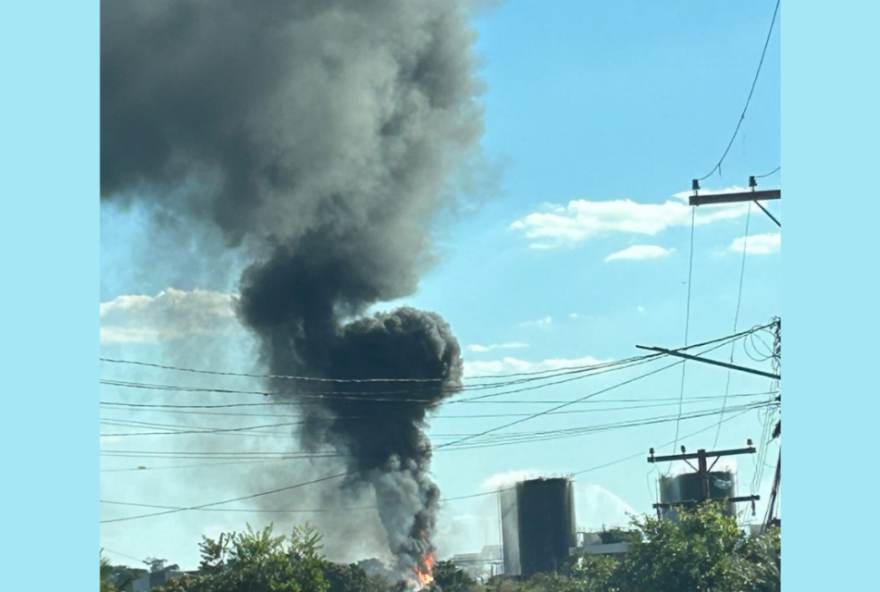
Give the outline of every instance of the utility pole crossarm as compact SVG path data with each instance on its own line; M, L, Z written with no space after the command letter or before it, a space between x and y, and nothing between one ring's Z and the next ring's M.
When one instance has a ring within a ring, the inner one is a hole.
M745 448L733 449L707 452L705 451L700 451L693 453L686 453L674 455L660 456L651 455L648 459L648 463L665 462L669 462L677 460L685 460L703 457L709 458L747 454L753 454L757 452L755 446L749 446Z
M699 194L700 187L699 180L695 179L692 182L693 195L689 197L689 206L712 205L746 202L754 202L767 216L771 218L776 225L781 228L781 224L778 219L769 212L760 202L761 201L781 199L781 189L769 190L757 190L757 176L750 176L749 181L750 190L745 192L715 194L703 195Z
M712 194L706 195L693 195L689 197L689 205L693 206L722 204L755 201L774 200L781 199L781 189L775 189L773 190L760 190L735 193Z
M731 364L714 360L703 358L664 348L636 345L637 348L661 353L686 359L705 363L769 378L781 381L781 375L762 371L746 367Z
M698 468L696 472L700 479L702 492L699 499L684 500L673 502L662 502L653 504L653 508L657 510L659 520L661 516L661 510L678 506L692 506L709 500L724 501L731 503L751 502L754 509L754 503L760 499L758 495L728 497L712 496L709 479L714 462L710 467L707 461L711 458L719 459L726 456L756 453L756 449L749 439L745 448L710 451L701 449L694 453L687 453L685 447L681 447L682 454L663 456L656 456L653 448L649 449L650 455L647 459L649 463L664 462L679 460L687 461L694 458L698 459Z
M683 500L685 501L673 502L665 502L655 503L651 506L655 509L664 509L672 507L691 505L695 505L699 502L695 500ZM735 503L760 501L760 495L749 495L747 496L740 496L727 498L723 498L724 501Z

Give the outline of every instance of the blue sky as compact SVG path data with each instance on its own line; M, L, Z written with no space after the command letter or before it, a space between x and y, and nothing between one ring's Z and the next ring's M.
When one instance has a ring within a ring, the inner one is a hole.
M407 303L439 312L451 324L471 369L542 369L586 358L619 359L637 355L636 344L676 347L684 343L691 214L679 195L715 165L736 125L757 65L775 3L639 2L545 2L513 0L475 16L482 78L486 81L484 150L491 161L503 163L498 196L439 230L439 261ZM218 295L192 297L191 290L233 293L240 263L234 257L196 275L187 267L133 265L133 254L154 251L156 257L198 257L198 246L159 238L140 212L102 210L102 355L149 361L185 360L197 367L251 370L254 358L247 338L228 315L228 302ZM446 497L487 491L488 482L516 472L564 473L583 470L662 445L675 437L675 422L561 440L436 454L433 473ZM737 300L747 208L700 209L694 235L689 341L701 341L732 333ZM101 473L102 499L177 506L214 501L261 490L260 476L250 469L200 467L189 469ZM780 165L780 25L777 21L751 107L721 171L702 183L707 190L746 186L748 175L768 172ZM151 555L194 567L200 535L270 520L266 514L193 513L102 525L102 545L135 557ZM650 512L654 477L643 457L578 476L579 522L588 528L620 520L625 511ZM777 227L761 212L752 210L738 328L742 330L781 314L780 257ZM444 505L441 550L465 553L497 540L497 526L487 497ZM567 428L677 413L675 406L542 417L511 431ZM613 408L615 399L658 399L658 405L680 396L681 370L677 367L601 397ZM637 375L639 368L528 393L529 400L569 400ZM684 397L724 395L727 371L688 364ZM184 436L153 442L144 438L102 439L102 449L198 449L215 443ZM717 447L738 446L761 437L761 416L752 412L722 425ZM441 444L446 434L473 433L509 422L510 418L437 418L430 431ZM180 376L103 365L101 377L171 383ZM210 417L149 415L103 409L101 417L152 422L215 422ZM767 379L733 375L730 393L767 392ZM472 414L535 412L550 404L484 405ZM747 493L756 468L752 458L739 459L740 493ZM227 438L224 446L285 447L291 442ZM148 461L104 457L101 469L128 468ZM684 442L691 448L714 446L714 429ZM718 422L713 418L681 422L682 435ZM140 513L138 508L103 507L102 519ZM102 400L135 400L137 396L102 386ZM766 469L759 493L767 496L772 469ZM294 518L275 515L277 527L286 531ZM779 174L761 180L764 188L779 187ZM689 405L688 410L717 408L715 401ZM740 346L736 362L755 366ZM439 415L465 414L450 404ZM779 202L767 206L780 218Z

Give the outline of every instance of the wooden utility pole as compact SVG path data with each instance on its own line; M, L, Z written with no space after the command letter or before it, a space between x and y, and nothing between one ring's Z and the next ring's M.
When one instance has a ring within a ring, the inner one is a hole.
M682 445L682 454L659 456L655 456L654 449L650 449L650 455L647 459L649 463L668 462L679 460L683 460L693 467L688 461L697 458L698 464L695 470L700 475L701 487L701 500L683 500L676 502L660 502L652 505L657 511L659 518L661 509L680 506L694 505L711 500L709 475L712 469L721 457L756 453L756 449L749 440L746 448L732 449L713 451L699 450L695 453L687 453ZM725 500L732 503L745 502L755 502L761 498L757 494L747 496L738 496L725 498ZM711 466L707 463L709 458L715 459Z

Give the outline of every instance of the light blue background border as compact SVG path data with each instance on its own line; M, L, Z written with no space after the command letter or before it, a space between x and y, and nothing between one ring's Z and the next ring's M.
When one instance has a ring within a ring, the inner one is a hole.
M4 78L0 156L3 171L0 246L3 254L1 358L5 372L2 442L4 464L2 489L7 565L3 587L13 589L93 586L97 576L98 527L97 382L99 66L99 2L4 3L0 41ZM786 590L870 590L875 561L876 504L873 436L880 433L880 409L875 378L878 307L876 245L880 203L872 173L876 170L880 124L876 59L880 3L864 0L851 3L789 2L781 30L783 42L783 150L787 214L784 275L787 395L786 416L786 509L784 586Z
M877 67L880 3L866 0L851 2L784 2L785 17L782 29L782 124L787 226L784 235L784 330L786 349L785 462L784 487L787 491L783 549L783 589L791 591L876 589L877 557L876 436L880 435L880 395L877 387L878 309L878 226L880 206L876 177L880 126Z
M0 68L3 90L0 94L0 203L2 270L0 274L0 367L3 371L0 441L3 550L2 590L90 590L98 584L98 379L99 2L50 2L4 2L0 15Z

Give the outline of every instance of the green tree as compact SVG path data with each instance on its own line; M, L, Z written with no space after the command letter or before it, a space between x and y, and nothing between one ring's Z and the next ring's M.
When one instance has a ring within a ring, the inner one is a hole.
M308 525L295 529L291 537L275 536L271 525L262 530L254 530L248 525L246 531L241 533L224 533L216 540L204 537L200 546L202 555L200 575L192 585L193 592L328 592L329 587L322 569L323 561L320 555L320 535Z
M778 592L781 588L781 531L777 528L773 528L752 541L749 558L753 565L755 578L754 587L755 592Z
M324 576L329 585L329 592L388 592L392 585L384 578L378 575L370 576L361 568L355 564L345 565L325 561L323 565Z
M148 557L142 562L148 566L151 573L156 573L161 572L165 569L167 561L166 559L156 558L152 557Z
M113 572L113 568L108 559L103 554L103 548L100 553L100 592L115 592L115 587L109 580Z
M522 588L522 592L580 592L587 590L585 581L569 577L560 573L549 573L545 574L537 574L530 579Z
M153 589L152 592L192 592L198 589L196 586L196 580L188 575L184 575L180 578L175 578L163 585Z
M600 555L586 555L579 558L570 569L570 577L578 583L576 590L583 592L610 592L613 588L612 583L620 566L620 561L615 557Z
M680 523L649 518L633 522L642 532L642 538L631 543L630 551L615 571L611 588L626 592L678 592L689 591L740 592L756 589L765 579L770 587L763 590L775 590L769 575L761 575L765 565L775 551L770 548L762 552L760 541L747 536L739 527L734 518L723 515L718 504L705 504L691 510L680 512Z

